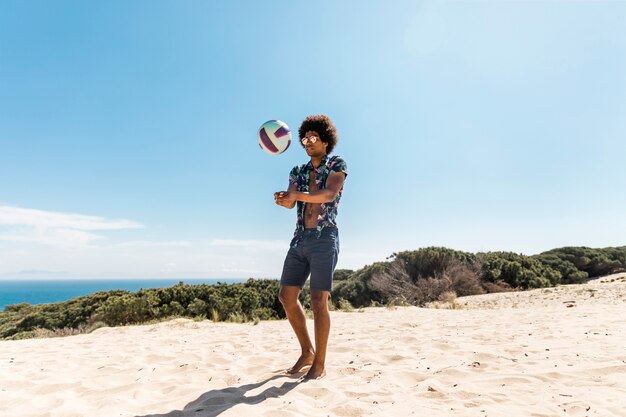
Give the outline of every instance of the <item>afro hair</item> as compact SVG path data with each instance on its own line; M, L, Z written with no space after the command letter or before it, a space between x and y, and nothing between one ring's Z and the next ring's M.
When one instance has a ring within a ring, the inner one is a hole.
M311 115L306 117L302 123L298 131L300 139L304 138L306 132L311 131L317 132L324 143L327 143L326 154L331 154L338 141L337 131L331 120L328 116L320 114L321 115Z

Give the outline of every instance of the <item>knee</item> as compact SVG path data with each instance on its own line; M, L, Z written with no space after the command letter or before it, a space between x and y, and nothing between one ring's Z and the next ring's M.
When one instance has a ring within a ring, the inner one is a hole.
M283 307L289 307L294 305L297 304L298 300L299 292L288 291L283 288L282 287L279 293L278 298Z
M311 309L313 310L314 316L320 313L324 313L328 311L328 294L326 292L320 293L311 293Z

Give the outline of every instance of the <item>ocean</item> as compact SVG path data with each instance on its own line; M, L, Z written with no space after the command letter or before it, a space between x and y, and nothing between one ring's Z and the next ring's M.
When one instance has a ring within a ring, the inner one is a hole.
M73 298L94 293L100 291L117 290L137 291L141 289L170 287L182 281L186 284L204 284L213 285L219 282L226 283L236 283L248 281L245 279L139 279L93 280L81 279L73 280L66 279L64 280L0 280L0 311L3 311L5 306L25 302L32 304L42 304L66 301Z

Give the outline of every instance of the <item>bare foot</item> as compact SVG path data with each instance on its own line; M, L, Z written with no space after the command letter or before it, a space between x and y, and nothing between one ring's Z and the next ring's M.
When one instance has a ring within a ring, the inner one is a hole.
M326 373L325 369L323 365L321 366L313 365L303 379L308 380L320 379L326 375Z
M299 372L304 367L312 365L314 360L315 355L313 351L309 350L308 352L302 354L295 364L291 368L286 371L287 374L294 374Z

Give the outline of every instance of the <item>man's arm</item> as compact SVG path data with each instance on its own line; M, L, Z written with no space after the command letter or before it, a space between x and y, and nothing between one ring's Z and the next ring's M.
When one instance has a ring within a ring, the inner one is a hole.
M291 209L295 206L297 200L288 197L297 190L297 184L290 184L287 192L283 191L274 193L274 196L276 204L282 206L286 208Z
M325 189L308 192L302 192L294 190L288 192L286 198L294 201L301 201L307 203L325 203L334 201L343 186L345 179L345 174L340 172L333 172L327 177Z

